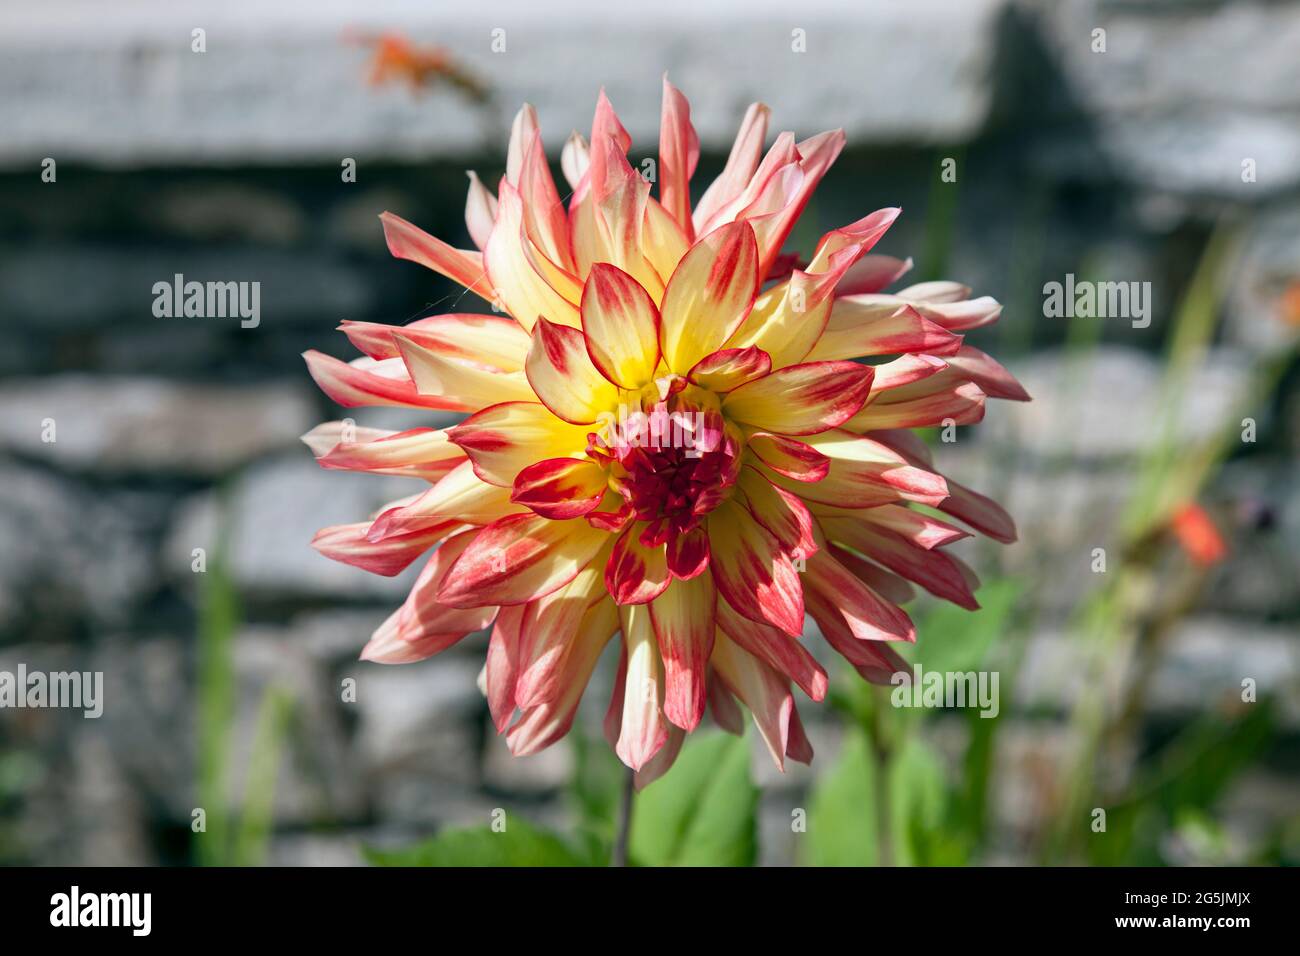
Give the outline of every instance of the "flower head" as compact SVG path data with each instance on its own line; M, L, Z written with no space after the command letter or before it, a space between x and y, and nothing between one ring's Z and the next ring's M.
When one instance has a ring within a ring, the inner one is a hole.
M322 466L421 477L433 485L365 522L322 530L314 545L329 557L392 576L433 549L405 604L379 628L362 656L393 664L428 658L478 629L493 625L482 683L497 727L516 754L534 753L564 736L603 648L618 634L620 665L605 729L619 756L646 781L662 773L708 709L724 728L740 731L739 701L748 708L776 763L812 758L790 687L821 701L828 677L801 640L806 615L865 679L880 682L907 665L892 647L916 637L902 604L918 586L964 607L976 608L974 574L943 547L971 533L934 510L998 541L1014 541L1014 525L999 505L936 472L928 449L909 428L979 422L987 397L1028 398L1002 366L963 342L962 332L996 321L1001 306L953 282L927 282L885 294L911 263L869 253L901 211L887 208L824 235L806 264L780 251L809 197L844 145L839 130L800 141L783 132L764 154L768 109L751 105L723 171L692 207L688 184L700 153L685 98L665 80L657 195L626 159L631 140L602 93L589 142L575 133L563 148L562 167L572 191L566 210L552 177L531 107L514 121L505 173L495 196L471 173L465 220L477 250L456 249L390 213L382 217L389 249L493 300L507 315L440 314L399 327L348 321L341 329L365 356L348 364L312 351L305 355L314 379L341 406L394 405L471 413L454 428L390 432L325 424L306 436Z

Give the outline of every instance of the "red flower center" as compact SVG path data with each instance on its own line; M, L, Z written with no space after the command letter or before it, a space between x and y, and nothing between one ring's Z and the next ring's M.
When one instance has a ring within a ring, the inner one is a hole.
M679 404L670 411L666 402L656 403L648 413L640 411L622 417L610 426L608 439L598 439L597 452L611 460L611 486L623 496L636 519L650 523L640 537L646 547L658 546L699 526L705 516L727 498L739 472L741 447L737 436L729 432L721 415L715 410L703 410Z

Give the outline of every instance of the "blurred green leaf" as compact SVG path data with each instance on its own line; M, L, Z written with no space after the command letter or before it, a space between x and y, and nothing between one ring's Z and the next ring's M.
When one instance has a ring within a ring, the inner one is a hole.
M920 662L925 670L957 672L978 669L1000 637L1006 634L1021 587L1017 580L1003 579L985 584L979 591L980 610L972 612L947 603L935 604L924 616L917 628L917 643L909 656L914 661Z
M273 819L275 791L282 749L287 735L295 703L293 695L283 688L272 686L266 690L259 708L237 831L234 838L234 858L236 865L259 865L265 857Z
M976 710L969 710L967 722L969 737L963 760L963 770L960 785L960 797L953 802L952 813L957 822L969 835L973 843L979 843L985 835L990 788L994 764L996 736L1005 712L1004 708L996 718L985 718ZM1006 694L1004 690L1002 704L1006 704Z
M569 798L577 821L574 837L585 845L592 856L606 862L610 859L614 842L621 795L627 770L603 740L589 737L575 731L571 733L574 744L575 768L569 784Z
M534 827L515 815L507 815L505 831L497 832L487 826L448 830L430 839L406 848L392 849L365 848L363 852L367 862L376 866L413 867L564 867L598 865L601 861L584 850L576 849L556 834Z
M756 816L759 791L750 779L748 746L745 739L718 733L690 736L672 770L635 797L628 855L636 865L752 866L757 856Z
M897 866L930 865L953 861L959 851L955 844L949 843L945 825L948 802L948 790L943 764L938 754L918 736L911 736L889 764L888 785L893 856Z
M223 547L219 547L210 559L207 571L200 576L198 620L198 787L200 806L205 810L206 831L194 835L196 858L201 865L229 865L231 848L228 778L231 731L235 725L234 715L236 694L233 655L234 636L242 616L238 593L222 558Z
M612 828L617 814L626 769L602 739L593 739L575 731L571 733L575 758L575 770L570 783L571 795L581 818L587 825Z
M1211 811L1226 789L1267 747L1274 736L1276 719L1271 701L1263 700L1250 706L1244 715L1232 721L1217 714L1204 717L1169 743L1159 754L1142 762L1147 771L1139 776L1126 799L1107 809L1107 832L1093 835L1086 845L1090 861L1098 865L1159 865L1167 862L1161 852L1161 840L1179 821L1199 816L1212 820Z
M836 762L817 779L811 794L807 836L802 842L804 864L817 866L875 866L879 857L876 789L878 768L869 743L861 731L852 730L846 736L843 748Z

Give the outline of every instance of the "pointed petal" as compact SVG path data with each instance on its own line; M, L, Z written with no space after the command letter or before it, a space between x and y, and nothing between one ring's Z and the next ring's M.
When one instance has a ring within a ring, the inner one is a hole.
M775 538L742 507L734 502L726 502L708 515L708 526L711 550L710 567L719 591L733 607L752 620L773 625L793 636L802 634L803 616L802 590L797 573Z
M418 477L435 482L464 460L460 450L448 441L444 431L426 428L397 432L376 429L340 428L344 423L336 423L319 426L304 437L304 441L322 433L322 429L329 429L335 440L325 442L326 451L316 455L318 464L325 468ZM352 440L343 440L350 432Z
M658 202L651 198L647 202L641 238L641 246L643 254L663 284L667 282L690 247L686 232Z
M617 540L605 571L606 588L619 605L644 604L654 599L668 587L670 577L667 567L664 545L649 547L641 543L640 537L646 526L646 522L635 522L624 530Z
M754 103L749 106L722 173L705 191L693 213L693 222L697 234L704 235L704 228L718 212L742 194L758 167L766 135L770 110L763 103Z
M612 602L605 600L590 609L568 643L555 678L556 691L542 703L526 709L507 735L507 742L514 756L525 756L539 752L562 738L570 729L582 696L601 654L618 628L618 619Z
M699 387L718 393L728 392L748 382L765 376L770 372L772 365L770 356L761 349L752 346L744 348L720 349L699 360L687 375L688 380Z
M902 500L909 500L932 506L938 506L948 494L947 484L941 476L910 464L894 450L878 442L841 429L834 429L808 438L808 445L829 459L830 466L826 476L816 483L794 484L782 476L767 475L776 485L797 494L806 501L844 508L869 508Z
M899 576L866 560L857 554L831 543L828 547L829 552L837 561L880 595L884 599L896 605L900 605L914 599L916 592L912 584Z
M898 533L866 521L851 518L823 517L818 519L828 539L845 544L937 596L972 611L979 607L964 574L952 558L938 550L927 550L914 544Z
M515 710L515 690L519 659L520 628L523 612L523 607L505 607L500 610L490 638L483 679L490 712L497 732L504 733Z
M862 407L870 391L873 374L872 367L851 362L820 362L786 367L742 386L727 394L722 407L730 418L748 423L766 430L789 435L809 435L835 427L852 418Z
M751 711L760 735L779 769L784 770L784 761L789 741L789 726L794 700L787 683L774 670L739 647L720 630L716 635L711 662L720 677Z
M344 407L394 406L468 412L471 406L456 396L420 393L399 358L379 362L366 358L347 363L313 350L302 353L312 378L331 400Z
M689 182L695 171L700 153L699 140L690 118L690 107L684 95L670 83L665 75L663 81L663 102L660 132L659 161L659 194L662 205L686 231L689 239L691 228Z
M751 433L747 447L763 464L776 473L800 482L816 482L825 478L829 471L831 463L829 458L808 444L785 436L760 431Z
M327 527L317 532L312 541L312 547L325 556L379 575L391 577L400 573L422 554L444 537L450 529L445 525L433 526L390 537L380 542L373 541L367 536L370 526L370 521L351 524Z
M805 576L805 587L819 596L822 600L836 609L855 638L862 640L915 642L915 628L907 614L896 606L883 598L830 554L822 552L809 559Z
M532 139L540 132L536 110L531 104L525 103L513 118L508 145L506 173L506 180L513 186L518 187L525 159L527 147Z
M945 360L934 356L923 354L904 354L894 360L874 366L875 374L871 389L872 394L893 390L925 379L945 370L949 366Z
M496 218L497 202L496 198L483 184L474 171L468 171L467 175L470 181L465 210L465 217L468 231L476 246L482 251L485 246Z
M634 788L638 792L664 775L672 766L679 755L687 733L677 726L668 725L668 738L663 747L645 764L634 775Z
M554 322L576 327L578 322L577 308L546 281L525 252L525 243L531 242L525 231L523 202L518 191L504 180L498 202L498 215L483 255L492 290L508 312L527 330L531 330L539 317L545 317Z
M604 179L591 178L591 197L594 202L594 220L596 228L596 238L604 253L601 258L633 276L657 304L662 295L662 280L646 259L643 249L643 235L650 190L650 183L631 167L625 155L626 148L621 148L613 138L606 137L603 141L593 140L593 149L604 152ZM593 163L593 174L598 167Z
M903 537L913 544L926 550L933 550L964 538L970 537L970 533L948 523L903 505L887 505L876 508L868 509L853 513L860 519L890 530Z
M911 259L901 260L895 257L883 255L867 255L850 267L841 279L836 289L837 295L842 296L878 292L892 284L912 269L913 263Z
M779 212L765 218L761 227L756 224L756 232L759 236L759 272L766 275L786 239L817 186L844 147L846 139L842 130L834 130L818 134L797 144L801 177L796 190Z
M356 347L374 359L397 358L400 354L394 336L401 335L421 346L450 358L509 372L522 370L529 343L529 336L518 323L509 317L471 313L458 313L426 317L403 326L397 326L366 322L344 321L339 327Z
M989 397L1020 401L1029 401L1030 397L1021 384L1004 367L982 351L971 346L964 345L955 355L947 359L947 363L960 375L974 382Z
M577 190L588 169L590 162L589 146L586 139L574 129L566 141L561 154L561 166L563 174L571 189Z
M411 501L383 511L370 527L369 536L372 541L380 541L389 536L401 535L450 523L486 525L507 514L523 512L524 508L509 501L510 489L482 481L475 473L471 462L465 460L450 471L431 488Z
M722 631L743 649L793 682L814 701L822 701L828 689L829 683L827 673L800 641L770 626L752 621L740 615L724 600L717 604L717 622Z
M598 556L582 569L572 581L548 595L525 605L520 627L520 665L515 694L517 707L525 710L554 699L563 692L562 667L565 657L585 626L591 626L601 615L592 616L588 613L599 604L607 609L607 621L618 627L612 604L605 595L601 573L603 565Z
M588 355L586 339L581 330L557 325L543 319L534 327L531 344L525 367L528 380L537 397L558 417L565 421L577 424L589 424L612 412L618 401L618 388L598 371Z
M361 659L384 663L406 663L427 658L452 646L468 634L490 626L496 615L496 608L452 609L436 602L436 592L450 567L474 537L473 532L464 532L447 539L433 552L404 603L375 633L361 654Z
M841 278L853 263L875 244L894 222L901 211L893 207L879 210L860 220L823 236L812 261L805 270L795 269L787 282L767 291L758 301L743 326L728 344L736 346L755 345L771 353L774 367L781 368L804 360L822 335L832 310L832 295Z
M660 358L659 337L659 313L649 295L631 275L608 263L595 263L589 275L582 295L581 318L588 354L596 367L610 382L628 389L638 389L651 382Z
M910 390L925 388L946 374L942 373L926 380L885 393L862 408L860 412L845 422L845 428L855 431L867 431L921 427L951 423L958 425L975 424L983 419L985 408L985 394L975 383L967 381L960 384L947 384L942 388L913 396Z
M523 205L525 231L539 253L562 270L572 273L576 268L571 249L567 217L543 150L540 133L533 132L526 146L518 183L519 195Z
M806 558L816 552L818 547L813 536L813 518L798 496L774 485L753 467L746 466L741 469L737 484L746 506L754 518L775 537L782 549L792 558Z
M709 563L709 540L707 530L703 527L697 527L688 532L675 534L668 541L666 558L668 568L674 578L685 580L689 580L703 573Z
M706 703L706 682L708 662L714 638L716 592L710 575L706 572L690 580L676 580L650 603L650 616L663 661L665 680L664 714L670 722L688 732L696 728L703 716Z
M440 397L457 403L467 411L504 401L531 401L536 397L522 372L499 372L452 359L424 347L403 335L395 334L394 338L404 363L420 394Z
M811 764L814 754L813 748L803 725L796 705L792 704L789 726L786 756L793 760L807 765Z
M388 247L393 256L415 262L443 275L485 298L489 298L491 294L483 259L480 253L456 249L392 213L384 212L380 217Z
M633 770L639 770L665 745L669 732L661 708L664 691L662 662L647 607L637 605L620 607L620 611L627 661L620 734L615 750L620 759Z
M673 371L684 375L701 359L717 350L744 320L752 305L759 278L756 241L747 223L731 223L711 233L695 244L683 258L667 284L661 307L661 342L665 364Z
M506 605L522 604L548 594L572 580L606 543L608 536L582 520L554 521L530 513L507 516L482 529L450 571L438 594L439 602L455 607L470 607L489 604Z
M892 296L836 298L824 331L808 355L808 360L831 360L917 352L943 356L954 353L961 345L961 337L924 317L912 306Z
M539 515L558 520L579 517L597 509L607 488L607 472L592 461L572 458L554 458L540 461L521 470L514 481L511 497L513 502L527 506Z
M512 401L488 406L447 431L448 439L463 450L472 462L475 471L482 480L510 488L522 470L542 460L581 454L587 443L587 428L558 420L543 404L526 401Z
M731 691L710 665L708 688L709 710L718 726L726 732L738 736L744 735L744 717L739 705Z
M901 670L910 672L910 666L892 647L890 642L860 639L852 633L837 605L823 596L821 592L810 589L807 596L808 610L828 644L851 664L864 679L876 684L889 684L894 673Z

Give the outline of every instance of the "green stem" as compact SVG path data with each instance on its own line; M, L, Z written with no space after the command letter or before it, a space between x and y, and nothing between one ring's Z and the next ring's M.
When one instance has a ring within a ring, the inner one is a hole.
M628 865L628 853L635 789L635 773L629 768L626 772L619 812L616 836L611 862L611 866L624 867Z

